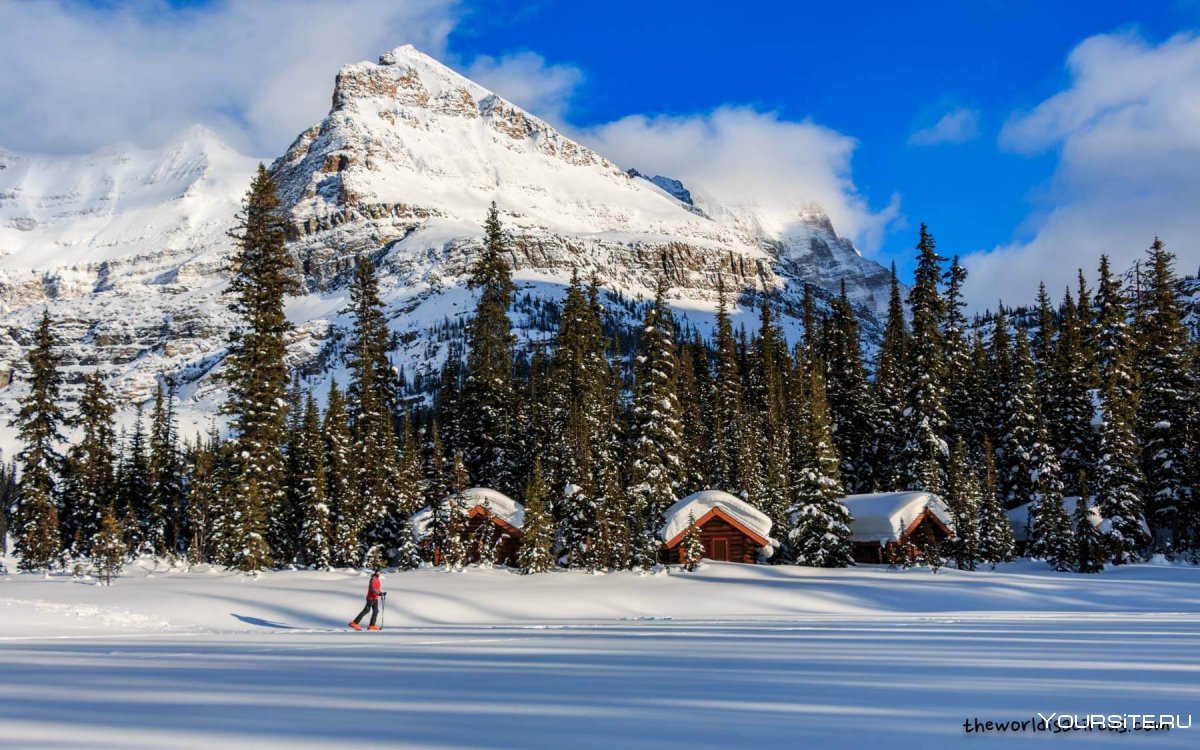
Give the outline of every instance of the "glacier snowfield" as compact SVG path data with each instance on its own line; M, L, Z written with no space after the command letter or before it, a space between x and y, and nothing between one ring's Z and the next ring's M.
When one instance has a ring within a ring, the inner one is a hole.
M1042 715L1187 715L1200 713L1200 567L1164 565L1126 566L1097 576L1057 575L1034 563L1018 563L994 572L896 571L868 566L843 571L708 563L697 572L595 575L563 571L527 578L504 570L422 571L384 575L389 601L384 632L359 634L344 627L360 606L367 578L354 572L279 571L252 577L201 568L169 570L141 563L109 588L64 576L12 574L0 578L0 745L19 747L120 748L267 747L572 748L891 747L1197 747L1200 729L1147 732L964 732L963 721L1021 722Z

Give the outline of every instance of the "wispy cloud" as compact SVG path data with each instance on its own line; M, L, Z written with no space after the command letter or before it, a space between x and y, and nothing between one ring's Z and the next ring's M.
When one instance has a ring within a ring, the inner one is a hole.
M828 211L838 230L872 252L880 246L887 228L899 216L899 199L895 195L885 209L873 210L852 180L851 162L857 143L855 139L808 121L788 121L768 112L730 105L708 113L682 117L631 116L584 132L583 138L622 166L681 179L700 201L707 196L725 206L750 205L787 213L812 202Z
M1109 253L1118 269L1130 265L1158 234L1179 253L1182 271L1195 272L1200 259L1195 239L1200 235L1200 109L1200 36L1182 33L1156 45L1131 33L1093 36L1076 47L1068 57L1071 85L1027 112L1015 114L1001 131L1000 146L1023 153L1059 152L1058 166L1022 228L1023 239L965 258L975 289L1012 289L1027 297L1039 279L1058 290L1069 284L1080 266L1093 275L1098 253Z
M525 51L498 57L480 56L465 70L468 77L527 110L555 123L563 122L573 94L583 79L582 71L568 64L549 64L540 54Z
M434 54L444 53L446 36L456 23L457 0L290 0L222 1L189 8L172 8L160 0L144 0L98 5L70 0L2 0L0 12L0 146L14 150L81 151L119 141L160 140L195 122L205 123L257 154L279 153L296 134L327 112L334 74L343 63L374 58L382 51L409 41Z
M909 139L910 145L927 146L949 143L964 143L974 139L979 135L979 112L973 109L961 108L944 114L934 125L914 132Z

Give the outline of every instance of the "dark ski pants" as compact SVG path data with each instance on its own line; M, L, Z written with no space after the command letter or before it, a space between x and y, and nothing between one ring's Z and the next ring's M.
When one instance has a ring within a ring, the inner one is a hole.
M354 620L355 624L359 624L369 611L371 615L369 625L375 626L379 611L379 599L367 600L363 609Z

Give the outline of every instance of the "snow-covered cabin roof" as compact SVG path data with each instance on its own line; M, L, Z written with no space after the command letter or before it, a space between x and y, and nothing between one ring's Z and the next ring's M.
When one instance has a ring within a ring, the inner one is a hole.
M1015 541L1023 542L1027 540L1027 526L1029 511L1033 503L1031 502L1006 511L1013 530L1013 537ZM1094 527L1105 533L1111 531L1111 522L1102 516L1097 507L1093 504L1088 507L1088 519ZM1073 518L1079 499L1076 495L1063 498L1064 508L1068 516ZM1146 534L1150 535L1150 530L1143 518L1142 527Z
M704 490L688 496L676 502L665 512L663 528L660 533L662 539L669 543L687 531L690 517L699 522L710 512L717 510L758 537L765 547L772 549L780 545L770 535L772 521L764 514L746 502L726 492L718 490Z
M483 487L468 488L460 493L464 510L469 511L476 507L484 507L493 515L516 529L523 529L524 509L523 505L497 490ZM413 532L418 539L424 536L427 528L432 519L432 508L426 507L412 515ZM441 505L446 505L455 497L451 496L440 501Z
M895 492L852 495L842 498L853 518L851 529L853 542L885 542L897 541L902 527L906 529L923 513L927 510L948 528L953 529L950 511L940 497L932 493L917 491Z

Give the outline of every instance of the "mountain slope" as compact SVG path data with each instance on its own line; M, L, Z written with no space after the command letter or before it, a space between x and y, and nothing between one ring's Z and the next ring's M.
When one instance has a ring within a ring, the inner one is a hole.
M400 47L373 63L348 64L337 76L331 113L306 131L271 165L290 219L290 246L302 263L308 294L289 300L288 315L297 325L289 356L319 387L332 376L344 381L340 353L348 272L356 255L368 252L380 266L390 324L403 345L394 360L411 380L435 371L444 358L448 333L472 308L462 277L480 240L483 215L494 200L513 239L513 261L521 290L515 318L523 339L549 336L538 312L559 295L573 272L595 277L619 299L645 297L662 275L686 324L707 330L719 283L748 295L765 290L777 295L788 331L797 331L794 317L805 282L830 296L844 280L870 331L885 300L888 274L836 234L826 215L808 206L781 214L705 202L701 191L694 207L677 199L691 186L636 177L540 120L410 47ZM47 305L64 340L69 394L87 371L100 370L128 404L149 398L158 376L171 375L181 384L185 435L203 428L221 400L220 365L231 320L223 300L230 229L255 162L233 152L207 130L196 127L159 151L119 147L81 158L0 156L0 411L10 411L23 386L17 377L35 320ZM635 323L636 307L619 303L613 316Z

